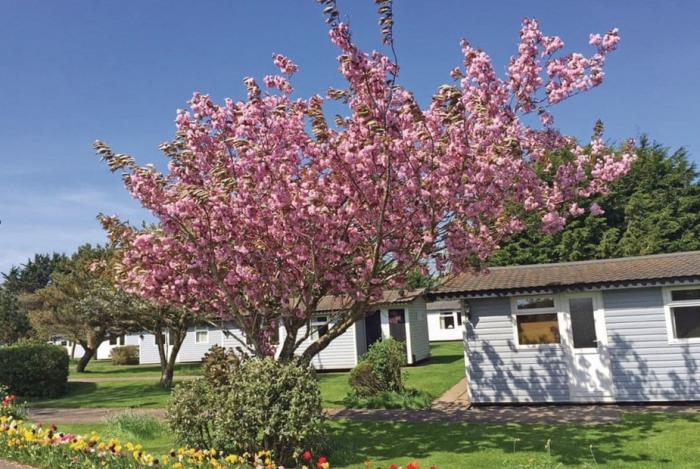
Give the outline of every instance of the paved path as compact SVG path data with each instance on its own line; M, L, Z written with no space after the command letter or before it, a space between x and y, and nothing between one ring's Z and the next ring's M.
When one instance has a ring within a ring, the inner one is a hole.
M158 382L160 378L160 375L146 376L141 377L137 376L115 377L116 376L104 377L85 377L81 376L68 378L68 382L82 382L89 383L112 382L137 381L149 381ZM201 377L194 375L183 375L174 377L174 382L176 383L180 381L189 381Z
M461 379L458 383L448 390L441 396L433 401L432 405L432 409L441 411L460 410L467 410L469 407L469 403L467 391L467 380L466 377Z
M28 419L34 422L38 422L46 424L66 424L101 423L111 416L120 413L130 410L136 413L153 416L157 418L164 418L165 414L164 409L138 409L116 408L81 408L77 409L59 408L30 408L28 412Z
M33 467L32 466L22 465L21 464L5 460L0 459L0 469L33 469Z

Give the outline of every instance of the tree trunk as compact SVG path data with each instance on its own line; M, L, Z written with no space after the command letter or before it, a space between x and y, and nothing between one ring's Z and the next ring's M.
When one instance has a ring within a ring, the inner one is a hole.
M161 354L161 372L160 387L167 389L171 387L173 382L175 365L177 356L187 333L187 324L183 324L181 328L177 330L170 330L170 333L173 338L173 345L170 347L167 360L165 358L165 353Z
M75 357L76 342L74 342L72 343L71 354L71 359L74 359Z
M81 342L81 346L84 348L85 352L76 366L76 372L80 373L84 372L87 365L92 358L96 355L98 347L105 339L106 333L100 331L96 331L88 334L87 340Z
M326 334L320 337L309 345L301 355L301 360L309 364L314 357L329 345L331 341L349 329L356 321L365 316L368 304L364 303L357 303L350 308L344 315L339 318Z
M93 349L86 344L83 345L84 351L83 355L78 362L76 366L76 372L81 373L85 372L85 368L96 352L96 349Z

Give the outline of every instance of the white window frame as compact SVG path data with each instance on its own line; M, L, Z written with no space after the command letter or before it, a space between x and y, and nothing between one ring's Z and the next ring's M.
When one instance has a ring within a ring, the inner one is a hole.
M209 331L208 327L204 326L205 327L195 327L194 330L195 340L195 344L209 344ZM206 340L199 340L198 335L201 331L206 333Z
M451 331L459 328L460 327L457 323L457 319L456 315L454 311L443 311L439 313L438 319L439 325L440 330ZM443 316L452 318L453 324L452 328L443 327Z
M560 307L560 300L556 294L538 294L536 295L524 295L511 297L511 319L515 345L517 349L522 349L527 350L549 348L561 348L564 344L564 338L562 332L566 324L566 320ZM517 319L518 316L538 315L539 314L556 314L559 331L559 343L534 344L520 344L519 337ZM517 309L517 300L531 297L552 297L554 306L545 308L521 309Z
M693 290L700 289L700 284L696 284L692 285L674 286L663 287L664 311L666 324L668 343L671 344L685 344L700 343L700 337L692 338L676 338L675 322L675 318L672 312L672 308L676 307L691 306L700 306L700 300L690 300L672 301L672 291L685 290Z

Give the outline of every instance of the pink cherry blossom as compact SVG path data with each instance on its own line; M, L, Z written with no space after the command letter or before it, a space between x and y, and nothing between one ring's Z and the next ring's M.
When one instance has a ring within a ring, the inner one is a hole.
M116 276L127 289L157 302L181 305L232 320L251 338L253 353L272 354L271 338L280 323L287 333L277 356L288 360L305 337L304 330L322 295L342 295L348 299L348 311L338 314L328 332L303 353L307 360L364 315L383 289L403 286L408 271L428 265L455 272L478 268L504 240L526 228L525 220L534 212L547 232L561 230L569 217L580 214L579 200L606 191L609 185L627 171L634 157L631 151L619 155L607 150L598 134L588 149L553 128L553 105L600 84L605 57L618 46L617 30L590 39L597 51L590 57L576 53L554 57L564 45L560 38L544 36L535 20L524 20L519 45L502 79L487 54L463 40L462 65L448 72L456 81L439 87L427 108L421 108L411 91L397 85L398 65L380 52L365 53L352 40L347 24L334 24L328 35L339 50L338 70L346 82L345 90L329 90L328 97L339 101L346 111L329 124L323 110L326 99L320 96L292 99L289 78L298 67L279 53L272 59L284 76L264 76L265 93L253 78L244 79L247 98L217 104L206 94L194 93L187 110L178 111L176 139L160 146L170 161L167 172L159 173L151 166L139 166L128 156L115 154L101 142L96 147L113 170L122 172L126 189L157 219L157 227L138 228L104 216L102 222L122 250ZM566 152L570 157L553 162L552 152Z

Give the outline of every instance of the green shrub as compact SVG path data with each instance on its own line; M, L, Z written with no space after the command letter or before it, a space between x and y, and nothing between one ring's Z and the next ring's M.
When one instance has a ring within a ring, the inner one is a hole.
M107 420L110 436L116 437L128 441L148 439L153 439L159 436L165 432L164 425L154 417L130 410L112 416Z
M203 378L199 378L194 380L176 385L167 404L166 417L169 427L173 431L175 438L180 444L197 448L212 448L219 439L213 420L216 410L216 402L222 400L225 390ZM217 390L221 393L217 398L216 394Z
M406 352L404 343L389 338L379 342L375 342L363 356L360 362L351 373L349 384L358 396L366 396L382 392L392 392L401 393L404 389L402 373L402 367L406 365ZM368 366L375 380L370 379L367 375Z
M245 453L262 449L271 450L276 460L288 464L298 459L304 450L319 450L325 441L325 426L322 411L320 389L314 370L310 367L297 362L281 363L270 358L249 358L232 366L225 384L210 374L210 379L201 379L178 385L168 405L167 418L170 426L180 444L204 448L214 447L225 452Z
M20 343L15 345L0 348L0 384L9 388L9 392L20 396L27 397L55 398L60 396L65 392L68 374L69 358L65 348L56 345L32 343Z
M354 392L358 396L368 396L375 395L383 391L382 384L374 372L371 365L365 361L361 361L356 367L351 370L349 379L349 383Z
M139 364L139 347L135 345L129 345L127 346L121 346L112 348L110 352L110 357L113 364L118 365L134 365Z

